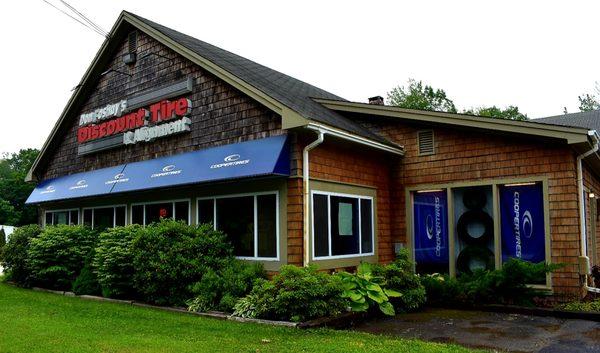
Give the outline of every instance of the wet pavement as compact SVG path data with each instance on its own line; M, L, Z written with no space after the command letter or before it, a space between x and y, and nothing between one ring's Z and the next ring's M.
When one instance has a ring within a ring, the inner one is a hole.
M457 344L470 347L509 352L570 353L600 353L600 322L511 314L471 311L465 311L442 309L429 309L416 313L399 315L394 318L382 318L368 321L355 327L356 330L379 334L385 334L408 338L417 338L421 340Z

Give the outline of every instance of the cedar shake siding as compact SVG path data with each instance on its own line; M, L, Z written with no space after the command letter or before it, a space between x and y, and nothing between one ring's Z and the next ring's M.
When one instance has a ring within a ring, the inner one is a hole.
M592 265L600 265L600 220L598 217L599 213L597 201L600 196L600 179L592 172L588 166L584 164L583 167L583 177L585 196L584 200L585 204L586 218L586 230L588 249L588 253L587 254L591 261ZM590 192L594 194L594 198L589 197Z
M76 115L71 117L70 127L49 157L41 179L45 179L137 161L145 160L210 147L283 134L280 117L198 66L183 58L142 32L138 30L137 62L131 67L123 63L121 56L128 52L128 39L123 40L106 70L111 68L132 75L131 77L117 72L110 72L99 79L96 88ZM189 116L192 122L191 132L158 139L150 143L140 143L82 156L77 156L77 131L80 114L114 103L136 94L178 82L187 77L193 77L193 92L184 96L192 101L192 111Z

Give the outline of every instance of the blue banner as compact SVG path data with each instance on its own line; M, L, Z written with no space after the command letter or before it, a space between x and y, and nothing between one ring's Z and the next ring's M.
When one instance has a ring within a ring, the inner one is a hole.
M510 258L516 258L535 263L545 261L545 225L542 183L528 185L502 186L500 190L501 237L502 253L502 257L503 263Z
M414 241L415 261L419 264L423 265L428 264L449 264L448 237L447 200L447 196L445 191L434 191L432 192L414 193L413 199L414 229Z

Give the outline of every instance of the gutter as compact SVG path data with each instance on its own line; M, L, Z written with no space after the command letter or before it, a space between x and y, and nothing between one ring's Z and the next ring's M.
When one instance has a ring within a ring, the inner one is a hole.
M303 228L303 239L304 267L309 265L310 257L309 244L310 246L309 238L310 234L309 230L310 226L310 219L309 215L310 209L309 205L310 197L309 162L309 151L320 145L324 141L325 133L323 130L317 129L318 136L317 139L312 142L303 149L303 207L304 205L303 219L304 223Z
M594 141L591 149L577 156L577 173L578 191L579 211L580 233L580 255L579 260L580 274L584 276L584 283L583 287L586 292L600 293L600 288L597 288L588 286L590 271L589 257L587 255L586 238L587 228L586 230L584 205L585 201L583 195L584 191L582 165L583 159L599 151L600 137L595 130L591 130L587 133Z

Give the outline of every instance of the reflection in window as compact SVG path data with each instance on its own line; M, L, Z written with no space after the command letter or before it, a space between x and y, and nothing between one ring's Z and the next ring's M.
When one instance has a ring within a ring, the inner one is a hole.
M46 211L45 216L45 225L75 225L79 223L79 209L72 209L70 210L58 210Z
M132 224L148 225L155 222L159 222L160 220L169 218L184 222L184 223L189 224L189 201L185 200L186 201L177 201L155 202L144 204L140 204L132 205Z

